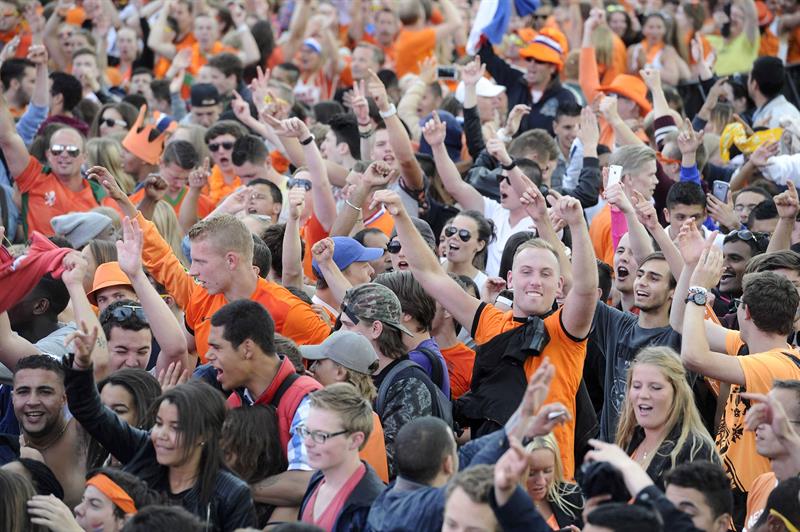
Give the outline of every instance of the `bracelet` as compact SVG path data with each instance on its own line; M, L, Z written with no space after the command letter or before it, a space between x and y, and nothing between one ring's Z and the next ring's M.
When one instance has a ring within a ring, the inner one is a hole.
M395 105L394 104L390 104L389 110L385 112L383 111L379 111L379 115L384 119L391 117L397 114L397 110Z
M514 159L510 164L506 165L500 164L502 165L500 165L503 170L509 171L516 167L517 166L517 162Z
M303 140L299 141L301 145L306 146L310 144L311 142L315 140L315 138L313 134L309 134L311 135L307 138Z
M345 201L345 203L346 205L359 212L362 212L363 209L360 207L358 207L350 202L347 198Z
M370 129L369 131L361 132L359 134L361 139L369 139L374 133L374 129Z

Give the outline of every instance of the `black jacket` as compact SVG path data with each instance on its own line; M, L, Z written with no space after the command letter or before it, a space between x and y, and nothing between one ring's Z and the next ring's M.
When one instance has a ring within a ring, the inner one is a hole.
M65 361L64 366L66 374L65 381L69 410L86 432L121 462L124 470L142 479L154 490L172 497L169 490L168 468L157 463L155 450L150 438L150 433L130 426L102 403L94 382L92 369L84 370L73 369L70 363ZM179 495L181 505L204 522L209 530L224 532L256 526L256 516L249 487L245 482L226 470L220 469L217 475L213 492L207 505L202 505L199 499L199 490L197 486Z
M366 529L367 517L373 502L384 490L386 486L368 463L362 461L366 467L366 472L346 501L336 518L332 532L354 532ZM311 496L324 477L321 471L316 471L311 478L302 502L297 520L301 520L307 504Z
M550 135L554 134L552 125L559 105L563 103L576 101L573 92L562 86L557 76L548 86L537 103L533 103L530 89L524 77L524 73L512 67L505 61L496 55L491 44L487 42L482 45L479 51L479 55L487 70L497 83L506 87L509 110L520 103L531 107L531 112L522 119L518 134L530 129L540 128L546 130Z

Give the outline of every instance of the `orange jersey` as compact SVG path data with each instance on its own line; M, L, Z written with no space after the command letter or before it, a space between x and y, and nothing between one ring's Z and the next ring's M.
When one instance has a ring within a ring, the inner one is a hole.
M446 362L450 381L452 399L457 399L470 389L475 358L475 351L466 346L462 341L448 348L442 348L441 352Z
M155 280L164 285L169 294L173 296L177 305L184 309L186 329L194 335L197 353L205 364L205 355L208 350L208 339L211 326L210 317L228 302L222 293L210 294L187 273L159 233L154 224L138 213L137 219L144 232L143 263ZM248 298L263 305L274 320L276 332L290 338L300 345L319 344L329 336L330 329L309 306L282 286L259 277L254 292Z
M527 380L531 377L544 359L548 358L558 368L545 403L560 402L568 408L573 416L568 422L554 429L553 434L558 442L563 465L565 478L572 479L574 474L574 442L576 397L582 376L584 362L586 354L586 339L575 339L565 331L561 322L562 311L560 309L544 319L544 325L549 335L550 339L540 356L529 357L523 365ZM526 320L516 320L513 316L513 311L503 312L488 303L480 308L476 327L472 335L478 345L486 343L497 335L524 324Z
M612 239L610 206L606 205L592 220L589 229L590 236L596 257L607 264L613 265L614 248Z
M419 63L434 53L436 42L436 30L433 28L425 28L420 30L416 30L402 29L397 36L394 47L396 55L395 65L395 69L398 79L402 78L405 74L410 73L419 74Z
M171 65L171 60L164 57L160 57L157 62L154 69L154 76L158 79L163 78ZM183 49L190 47L197 42L193 33L189 32L180 40L175 42L174 45L177 53Z

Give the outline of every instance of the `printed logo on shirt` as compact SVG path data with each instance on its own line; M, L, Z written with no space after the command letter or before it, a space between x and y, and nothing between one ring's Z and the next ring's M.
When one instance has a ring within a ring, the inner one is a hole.
M55 205L56 199L56 193L53 189L44 193L44 201L47 206L51 207Z

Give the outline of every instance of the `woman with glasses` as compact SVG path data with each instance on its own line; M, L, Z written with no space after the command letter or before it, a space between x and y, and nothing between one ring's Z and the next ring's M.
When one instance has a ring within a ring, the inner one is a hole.
M97 342L98 331L89 332L85 329L75 335L75 354L65 380L69 409L84 430L123 463L123 471L135 474L174 505L180 505L201 519L210 530L227 531L255 526L256 518L252 499L248 485L223 467L220 439L225 416L225 404L222 396L205 383L194 381L179 385L162 394L154 404L155 422L150 431L135 428L120 418L110 409L104 406L96 389L92 372L92 358L104 357L105 342Z
M103 105L95 116L90 127L89 138L106 138L115 133L127 133L137 119L138 111L133 105L125 102L120 102L116 103L108 103Z
M627 381L627 392L618 424L616 443L643 468L659 488L664 489L663 475L678 464L700 460L707 460L721 463L715 444L705 427L694 401L694 396L679 356L672 348L653 346L641 350L628 370Z
M480 289L488 278L484 272L487 256L487 246L494 238L494 224L477 211L469 210L461 213L452 219L444 228L442 232L442 239L446 258L443 264L447 272L459 275L465 275L471 278Z
M302 501L299 516L300 520L320 527L327 531L364 530L371 504L386 487L373 469L359 458L359 452L365 445L373 428L373 413L371 404L350 384L338 383L312 393L310 397L310 409L304 424L297 426L297 433L303 437L308 454L308 463L315 470Z

